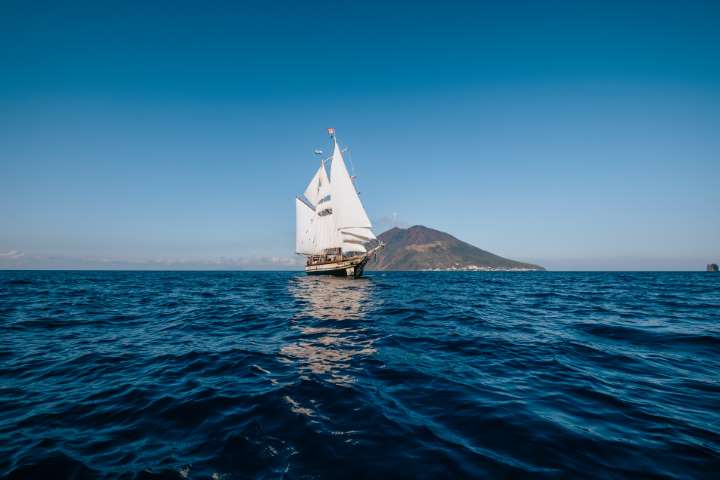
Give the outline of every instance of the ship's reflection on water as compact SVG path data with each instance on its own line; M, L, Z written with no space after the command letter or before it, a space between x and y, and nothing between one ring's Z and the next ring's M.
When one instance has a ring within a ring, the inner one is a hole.
M370 294L373 286L371 279L350 279L326 276L296 276L289 281L289 289L300 311L291 319L291 327L298 332L297 339L280 350L283 356L298 362L304 372L321 376L328 381L337 384L346 384L354 382L353 371L353 361L363 357L372 356L376 351L365 321L366 314L372 307Z

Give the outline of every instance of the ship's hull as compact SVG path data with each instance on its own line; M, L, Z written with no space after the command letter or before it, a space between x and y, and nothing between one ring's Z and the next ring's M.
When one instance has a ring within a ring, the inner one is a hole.
M358 278L362 276L365 265L369 258L366 254L362 256L344 259L339 261L327 262L306 265L305 270L308 275L329 275Z

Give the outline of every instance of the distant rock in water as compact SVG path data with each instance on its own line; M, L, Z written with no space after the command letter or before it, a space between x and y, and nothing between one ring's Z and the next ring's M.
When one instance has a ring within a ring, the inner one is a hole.
M712 264L708 264L706 269L707 269L708 272L718 272L719 270L719 268L717 264L711 263Z
M544 270L542 266L519 262L501 257L471 245L443 232L422 226L414 226L406 229L393 228L379 235L379 240L385 243L385 248L379 252L376 258L370 261L366 267L370 270L523 270Z

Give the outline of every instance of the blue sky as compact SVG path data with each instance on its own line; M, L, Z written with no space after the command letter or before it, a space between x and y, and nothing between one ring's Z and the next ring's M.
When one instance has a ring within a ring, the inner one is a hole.
M303 190L317 164L312 150L327 147L326 127L337 127L339 140L349 145L363 200L379 232L396 225L421 224L440 229L492 252L558 269L699 269L720 257L720 8L710 2L341 2L128 2L74 2L68 5L5 1L0 6L0 266L106 268L282 267L294 263L294 196Z

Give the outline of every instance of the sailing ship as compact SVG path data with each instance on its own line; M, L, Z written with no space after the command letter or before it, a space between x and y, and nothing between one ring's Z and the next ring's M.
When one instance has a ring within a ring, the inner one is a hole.
M303 195L296 197L296 253L306 256L306 274L325 274L358 278L362 276L365 265L384 245L380 242L369 251L365 244L377 238L372 231L372 225L364 208L354 184L354 179L348 172L334 129L328 129L332 142L333 151L332 156L320 162L320 167L312 178ZM325 165L328 160L330 164L330 174L328 177Z

